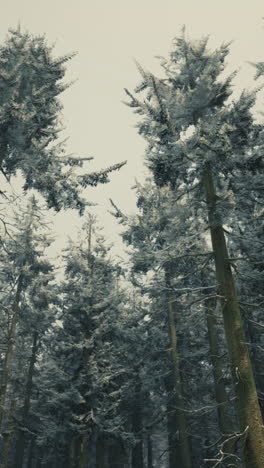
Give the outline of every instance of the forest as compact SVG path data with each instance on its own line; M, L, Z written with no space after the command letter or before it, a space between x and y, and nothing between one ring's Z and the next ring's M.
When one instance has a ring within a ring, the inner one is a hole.
M156 76L138 64L139 83L124 92L125 104L136 114L138 135L146 142L144 162L149 174L144 182L135 182L133 189L138 203L134 214L125 213L114 199L108 207L120 229L127 260L117 259L84 191L109 182L116 171L121 179L124 161L92 173L86 170L89 159L67 154L60 133L63 110L60 96L66 88L67 64L74 54L57 57L45 36L35 36L18 28L10 29L6 39L0 46L0 160L1 180L0 201L0 467L8 468L264 468L264 323L263 319L264 243L264 121L253 110L263 88L264 62L255 63L256 88L236 93L233 85L236 72L227 74L226 63L231 45L226 43L211 51L207 37L191 41L184 30L175 40L167 58L160 58L160 76ZM47 254L55 236L48 213L72 209L79 213L82 225L78 240L70 240L53 263ZM18 180L23 186L20 193L11 190Z

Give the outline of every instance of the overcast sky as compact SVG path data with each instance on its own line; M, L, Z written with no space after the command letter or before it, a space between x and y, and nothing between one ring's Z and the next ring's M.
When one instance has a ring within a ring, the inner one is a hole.
M143 181L143 166L144 142L135 129L136 117L121 101L125 99L124 88L128 88L132 91L140 80L134 61L134 57L144 67L158 74L159 70L159 63L155 56L167 56L171 47L172 39L179 34L182 26L186 25L187 35L196 38L209 34L211 47L219 46L223 42L234 40L228 61L231 70L239 68L240 72L236 82L237 90L253 85L254 69L246 62L264 60L264 3L259 0L181 0L42 0L10 0L2 3L0 21L0 40L4 39L9 27L16 27L19 22L22 28L34 34L46 34L48 41L55 44L54 53L60 55L75 51L79 54L68 64L67 81L77 80L61 97L64 106L63 119L66 128L65 135L69 137L68 144L69 152L82 156L95 156L95 162L89 165L89 170L106 167L119 161L128 160L127 166L111 177L112 181L107 186L86 190L89 200L98 202L100 206L96 210L100 217L100 222L105 225L106 235L115 230L115 221L107 213L110 196L122 210L134 211L135 201L131 188L136 177ZM57 215L56 230L62 236L73 231L73 226L79 224L78 214Z

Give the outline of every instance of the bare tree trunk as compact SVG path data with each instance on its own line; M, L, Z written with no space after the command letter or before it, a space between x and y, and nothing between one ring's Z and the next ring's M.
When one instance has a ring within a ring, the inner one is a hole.
M9 380L11 366L13 354L13 350L15 345L17 318L18 320L19 305L22 289L22 274L20 274L18 280L15 298L13 306L13 313L9 335L4 365L1 377L0 386L0 428L2 425L7 387Z
M139 381L135 389L135 395L134 406L132 416L132 431L135 436L138 440L138 441L132 449L132 468L144 468L143 453L143 430L142 432L143 426L142 416L141 399L141 385Z
M229 259L223 227L216 218L216 196L213 178L211 170L208 168L204 175L204 185L207 203L212 246L214 253L216 273L220 295L223 296L222 305L225 332L228 348L234 387L236 392L237 406L237 412L241 434L246 431L244 449L246 468L264 468L264 440L263 425L253 373L246 340L244 327L240 312L237 294Z
M43 448L38 447L37 452L37 457L36 468L41 468L42 466L42 461L44 450Z
M96 468L105 468L105 444L103 436L99 435L97 438L96 443Z
M33 380L34 368L36 360L38 347L38 332L34 332L33 339L32 349L31 354L26 385L25 394L24 404L22 412L22 418L21 423L22 429L19 429L17 442L16 446L16 450L14 468L23 468L23 464L25 445L25 434L24 427L26 426L29 414L30 406L30 402L32 391Z
M247 329L248 335L251 345L251 351L252 361L254 372L258 392L261 396L261 400L263 404L264 398L264 369L262 356L259 352L258 348L261 344L261 336L264 331L260 330L256 324L252 323L252 319L253 319L251 311L247 313L245 320L247 324ZM263 416L264 408L262 403L262 414Z
M182 386L180 370L180 366L177 345L177 337L174 304L175 297L171 290L171 280L169 271L166 271L165 276L165 281L167 289L168 317L169 329L170 345L172 369L175 397L174 401L176 406L175 411L176 422L179 435L179 466L182 468L192 468L191 453L188 432L186 415L184 409L184 404L182 394Z
M16 400L13 399L10 407L7 424L6 433L4 437L3 448L1 455L1 468L8 468L9 466L9 457L12 440L14 433L14 425L13 418L15 413L16 407Z
M75 446L74 453L74 468L80 468L82 453L82 438L80 435L74 442L74 448Z
M30 442L29 452L28 457L27 468L33 468L34 459L35 443L35 438L33 437Z
M175 411L176 403L174 400L174 379L171 373L166 379L165 383L167 394L167 426L168 448L168 454L169 468L181 468L179 464L178 455L179 448L178 443L176 436L178 429L176 416Z
M221 352L217 332L217 321L214 307L215 303L210 305L209 303L206 309L206 317L208 334L210 351L210 356L213 368L215 395L217 406L218 421L220 430L224 439L228 439L234 432L231 420L229 416L229 403L224 381L223 376L223 372L221 358ZM226 453L234 453L234 444L232 439L230 442L226 442L224 448Z
M79 468L88 468L88 462L89 444L89 439L87 435L84 435L82 439L81 453L80 462Z
M148 434L147 441L147 450L148 448L147 454L148 458L147 459L147 468L153 468L153 450L152 439L150 434Z
M108 458L108 466L112 468L125 468L126 459L126 455L123 447L121 442L117 440L114 440L109 443L108 450L109 457Z

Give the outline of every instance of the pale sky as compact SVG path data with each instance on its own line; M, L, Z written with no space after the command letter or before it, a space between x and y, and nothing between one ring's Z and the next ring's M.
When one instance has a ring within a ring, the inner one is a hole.
M144 142L134 127L137 120L131 109L121 103L125 98L124 87L133 91L140 80L139 74L133 61L134 57L143 67L159 74L159 63L155 56L167 56L171 48L172 39L180 33L181 28L184 24L189 37L198 38L209 33L211 47L217 47L223 42L234 40L228 62L231 70L241 68L236 84L238 90L253 84L254 69L246 62L264 60L264 5L262 0L161 0L43 0L10 0L2 3L0 21L0 40L3 41L9 27L16 27L19 22L22 28L34 34L46 34L49 43L55 43L54 53L60 55L75 51L79 54L69 63L66 77L68 81L77 80L61 97L64 109L62 118L66 128L65 135L69 137L68 144L69 152L82 156L95 156L95 162L89 164L89 171L99 168L103 168L126 159L129 163L118 173L111 176L112 182L103 187L91 188L86 191L88 199L99 203L99 207L94 211L99 215L101 224L105 226L105 234L116 242L116 222L106 212L110 208L108 200L110 196L122 210L135 211L135 199L131 189L135 179L144 180L143 169ZM62 214L57 216L56 227L62 243L67 233L71 234L80 222L78 215L72 212L68 215Z

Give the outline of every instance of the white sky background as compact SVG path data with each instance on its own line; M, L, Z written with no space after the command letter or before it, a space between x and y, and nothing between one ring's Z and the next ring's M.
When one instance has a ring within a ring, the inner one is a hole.
M9 0L9 3L2 1L0 21L0 41L3 41L9 27L16 27L19 22L22 28L34 34L46 34L49 43L55 43L54 54L63 55L75 50L79 54L68 63L66 81L77 80L61 97L64 108L62 119L66 129L64 133L69 139L67 144L69 152L81 156L94 156L96 160L87 167L89 171L106 167L127 159L127 165L118 173L111 175L111 182L106 185L88 189L86 193L89 200L99 203L99 207L92 210L98 214L106 236L119 246L116 220L106 213L110 209L109 200L110 196L123 211L135 212L135 198L131 189L135 179L144 180L143 169L144 142L134 127L137 120L131 109L122 103L125 98L124 87L132 91L141 79L132 58L140 62L143 67L159 74L159 62L154 56L167 56L171 48L172 39L180 33L181 28L185 23L188 36L196 38L209 34L212 48L219 46L223 42L234 40L228 60L230 70L241 69L235 83L238 89L254 85L253 81L254 69L245 62L264 60L264 3L260 0L116 0ZM54 248L58 250L65 242L67 234L72 236L81 223L79 216L72 212L57 215L55 225L59 237Z

